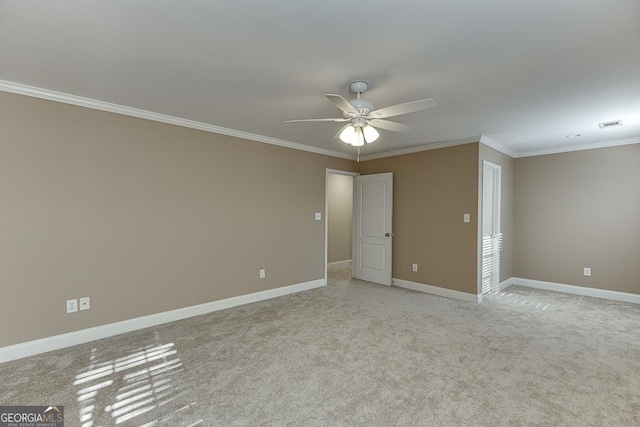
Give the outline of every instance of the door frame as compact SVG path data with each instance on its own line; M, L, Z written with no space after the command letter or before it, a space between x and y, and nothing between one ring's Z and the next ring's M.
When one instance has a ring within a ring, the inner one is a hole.
M360 173L356 172L326 168L325 175L325 196L324 219L324 242L325 246L324 253L324 284L328 285L328 208L328 182L330 174L353 176L353 185L354 189L353 194L353 202L355 207L355 177L360 175ZM353 250L355 238L355 224L352 228L352 254L353 254ZM355 212L352 212L352 223L355 222ZM352 257L352 276L353 274L353 256Z
M480 175L481 179L479 184L480 190L480 211L478 227L479 227L479 242L480 242L478 254L479 259L478 270L478 294L482 295L482 262L484 211L484 173L485 169L489 169L495 172L495 176L493 188L494 196L493 200L494 208L493 228L500 233L501 231L501 216L502 202L501 198L502 180L502 166L483 159ZM498 270L498 284L500 283L500 273Z

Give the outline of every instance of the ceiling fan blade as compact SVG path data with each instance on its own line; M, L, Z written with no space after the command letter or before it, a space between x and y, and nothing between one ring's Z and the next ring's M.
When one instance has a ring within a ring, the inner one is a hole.
M319 119L307 119L293 120L289 120L285 121L285 123L304 122L344 122L352 120L348 118L321 118Z
M387 120L375 119L368 119L367 123L377 128L391 131L400 132L409 132L413 127L399 123Z
M349 103L346 99L339 95L333 94L326 94L325 96L335 105L344 112L350 114L355 115L359 114L358 110Z
M376 110L369 113L368 117L373 118L384 118L396 116L424 110L430 108L435 107L436 103L431 99L422 99L424 100L419 100L391 106Z
M336 139L338 139L340 134L341 134L342 131L351 125L350 123L344 126L335 134L333 138Z

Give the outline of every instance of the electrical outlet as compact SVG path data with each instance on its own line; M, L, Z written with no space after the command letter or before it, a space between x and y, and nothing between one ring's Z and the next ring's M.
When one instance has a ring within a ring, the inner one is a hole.
M418 270L418 264L413 264L412 267L413 272L417 272Z
M264 279L266 277L266 273L265 269L260 269L259 272L259 277L260 279Z
M315 215L315 219L316 221L320 221L322 219L322 215L321 212L316 212Z
M591 268L584 268L584 276L591 276Z
M463 221L466 223L470 223L470 215L469 213L465 213L463 216Z
M76 299L66 300L66 312L69 313L77 312L78 310L78 300Z
M79 309L82 310L86 310L90 309L90 297L84 297L79 299Z

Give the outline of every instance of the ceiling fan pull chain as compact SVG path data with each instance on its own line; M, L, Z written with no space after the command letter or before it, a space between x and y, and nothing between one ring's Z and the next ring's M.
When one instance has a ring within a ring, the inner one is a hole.
M357 161L359 164L360 160L360 147L358 147L357 150Z

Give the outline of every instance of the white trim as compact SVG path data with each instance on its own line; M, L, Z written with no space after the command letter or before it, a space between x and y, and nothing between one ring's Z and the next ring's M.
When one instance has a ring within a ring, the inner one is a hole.
M434 295L477 303L481 303L483 300L483 294L473 294L424 284L394 278L392 281L392 285Z
M12 82L0 79L0 91L18 94L87 108L119 114L179 126L219 134L265 143L269 144L323 155L351 160L357 160L355 155L302 144L223 127L139 109L78 96Z
M324 286L327 284L323 278L311 281L253 293L197 305L159 313L81 330L18 344L0 348L0 363L35 355L117 335L187 318L202 315L221 310L283 296Z
M484 135L481 135L479 142L492 148L512 158L517 157L517 153L514 151L500 144L495 141Z
M514 277L510 279L512 285L516 285L565 293L612 300L640 304L640 294L635 294L608 290L602 289L584 287L573 285L519 278Z
M475 136L467 138L455 140L450 140L437 142L401 149L362 156L360 157L360 161L365 161L408 154L419 152L432 150L454 146L479 142L480 136Z
M330 263L327 264L328 267L340 267L348 265L351 266L352 264L352 259L348 259L348 260L339 261Z
M513 276L512 278L507 279L499 284L498 291L502 291L515 283L512 281L514 280Z
M530 157L544 155L561 153L594 149L636 144L640 143L640 137L634 137L625 139L606 141L588 144L579 145L555 148L546 149L521 152L516 154L516 158Z
M359 176L360 174L359 172L355 172L349 171L340 170L328 168L326 168L326 172L329 174L343 175L350 176Z

